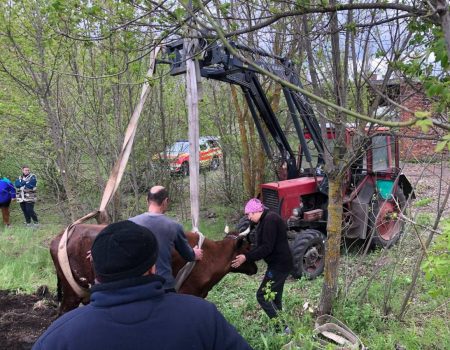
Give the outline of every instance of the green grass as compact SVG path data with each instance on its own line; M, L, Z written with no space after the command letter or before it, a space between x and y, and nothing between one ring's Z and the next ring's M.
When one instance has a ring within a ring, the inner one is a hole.
M418 208L420 207L424 207L433 202L433 199L431 198L422 198L418 200L416 200L413 204L413 206Z
M259 264L260 270L257 276L247 276L239 274L229 274L212 290L208 296L208 300L216 304L219 309L224 315L230 323L232 323L250 344L256 349L279 349L292 338L282 334L277 329L277 323L269 319L262 311L257 303L255 294L257 290L265 268L264 264ZM302 340L302 349L312 348L314 342L311 337L305 338L306 334L310 335L311 331L310 325L312 320L311 316L308 314L303 315L303 311L302 306L308 298L305 298L297 291L308 287L302 281L292 280L287 283L285 291L284 306L285 310L289 310L281 315L278 322L288 324L290 328L300 330L296 337ZM313 284L319 285L318 281L314 281Z
M35 292L38 287L42 285L46 285L53 290L56 285L56 279L53 264L50 257L48 246L51 237L55 236L61 228L54 225L46 225L36 229L14 226L8 229L2 228L0 232L0 289L17 290L15 291L30 293Z
M226 225L228 225L230 232L235 230L234 224L231 223L230 217L233 213L234 209L221 206L212 205L212 206L208 208L208 212L212 212L216 215L212 218L205 217L205 211L200 212L200 221L199 230L207 237L214 240L222 240L225 234L224 231ZM192 226L190 221L185 221L181 223L186 230L190 230ZM173 213L169 212L167 215L173 217Z
M313 336L314 322L313 314L308 310L304 310L303 306L306 302L314 309L318 305L322 283L322 277L312 281L289 279L286 284L284 294L284 311L282 315L283 320L295 333L290 336L281 335L276 330L275 325L262 311L256 301L255 295L265 267L263 263L257 276L250 277L237 274L229 274L208 294L208 300L216 304L218 308L248 341L256 349L279 349L285 344L292 340L300 349L316 349L335 348L321 346ZM357 283L355 288L345 301L341 298L337 300L335 304L334 315L356 333L365 345L371 349L394 349L396 345L400 345L407 349L449 349L450 335L448 321L448 310L445 300L432 300L425 296L426 301L414 300L407 318L403 322L397 321L393 314L383 315L383 298L386 285L385 280L372 283L369 301L362 302L357 297L361 289L365 287L365 283ZM395 282L392 304L398 305L404 296L404 281ZM432 312L441 306L442 310L437 312Z

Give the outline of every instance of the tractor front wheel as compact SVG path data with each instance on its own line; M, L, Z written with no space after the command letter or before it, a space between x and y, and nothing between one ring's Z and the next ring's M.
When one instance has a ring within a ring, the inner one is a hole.
M320 275L324 271L325 253L325 243L326 237L322 232L312 229L307 229L295 234L294 239L289 242L293 257L294 268L291 274L294 278L299 278L303 276L309 279L313 279Z
M397 242L403 232L404 222L401 218L401 214L406 202L405 196L402 191L398 189L393 199L389 200L379 200L374 203L372 210L373 214L372 218L373 238L373 243L377 246L388 248Z

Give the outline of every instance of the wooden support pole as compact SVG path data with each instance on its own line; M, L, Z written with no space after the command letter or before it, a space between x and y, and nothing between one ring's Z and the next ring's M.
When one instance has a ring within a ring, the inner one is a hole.
M195 52L195 41L186 40L185 45L187 57L186 58L186 102L188 111L190 155L189 154L190 194L191 212L192 230L195 232L199 231L198 227L199 225L199 124L198 101L197 78L196 65L192 56Z

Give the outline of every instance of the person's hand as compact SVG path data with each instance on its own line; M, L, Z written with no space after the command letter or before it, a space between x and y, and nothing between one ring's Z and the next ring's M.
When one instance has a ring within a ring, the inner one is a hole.
M241 265L246 261L246 259L245 255L241 254L239 256L238 254L234 260L233 260L231 265L233 268L237 268Z
M203 256L203 250L197 247L199 246L197 244L193 249L195 256L195 260L202 260Z

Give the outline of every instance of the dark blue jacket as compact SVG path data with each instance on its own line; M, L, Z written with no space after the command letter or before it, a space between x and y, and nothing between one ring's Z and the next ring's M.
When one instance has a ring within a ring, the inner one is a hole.
M19 178L15 180L15 185L17 188L24 187L27 189L32 189L36 187L37 183L36 175L35 175L31 173L28 176L24 177L23 175L19 177Z
M33 350L96 350L100 349L115 350L216 350L228 350L252 349L246 342L218 311L214 305L198 297L173 293L164 293L162 277L153 275L96 285L92 288L91 303L67 313L55 321L33 346Z
M18 190L17 195L17 200L20 204L20 202L36 202L36 190L37 182L36 175L31 173L26 176L22 175L15 181L15 186Z
M9 203L12 199L16 198L16 192L14 187L10 181L6 178L2 178L1 180L0 178L0 204L5 204Z

